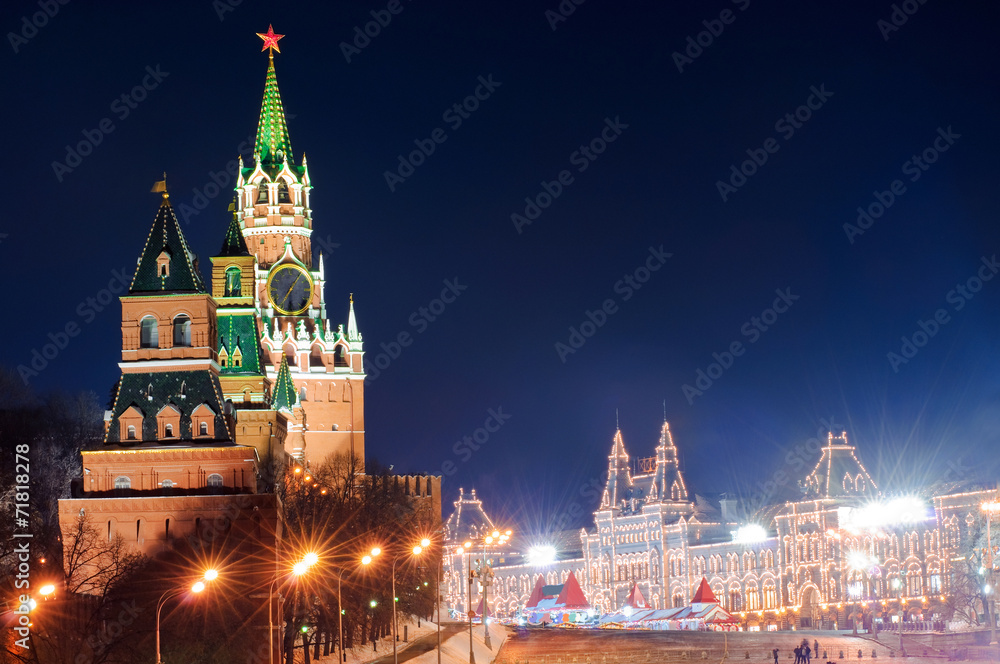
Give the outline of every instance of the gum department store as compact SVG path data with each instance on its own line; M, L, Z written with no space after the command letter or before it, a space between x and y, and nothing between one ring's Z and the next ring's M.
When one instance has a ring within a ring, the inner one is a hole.
M798 501L765 507L757 512L755 526L741 520L737 501L723 498L717 507L688 491L668 424L664 421L654 458L638 459L638 473L633 474L620 429L614 434L606 480L592 527L573 533L557 561L539 566L515 546L489 551L495 576L489 591L489 609L501 618L513 617L528 599L540 574L548 585L563 584L572 571L594 609L603 614L620 610L635 585L654 609L688 605L703 576L724 608L740 617L743 629L844 628L855 601L862 606L865 628L874 620L897 621L902 602L906 620L947 620L953 568L961 546L977 523L981 503L994 499L995 491L953 491L923 499L883 497L844 433L826 437L818 464L799 482L804 494ZM461 494L447 525L450 546L446 550L444 591L448 604L454 611L468 612L468 566L476 568L484 535L495 528L474 491ZM895 523L874 528L863 520L891 510L899 515ZM452 553L467 539L477 543L466 556ZM479 607L481 586L474 583L472 609Z

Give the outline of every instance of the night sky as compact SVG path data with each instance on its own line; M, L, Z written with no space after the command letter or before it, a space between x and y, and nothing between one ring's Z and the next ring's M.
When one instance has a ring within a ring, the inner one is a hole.
M93 390L103 402L119 374L120 305L93 308L123 269L129 279L160 201L149 189L165 170L172 200L204 273L227 228L232 173L226 168L256 131L267 61L255 32L284 33L275 62L296 162L305 150L313 182L314 249L325 251L329 318L344 324L351 291L369 359L383 367L367 387L367 454L399 472L443 472L446 500L475 485L490 511L532 529L597 507L593 483L605 470L617 414L632 457L652 456L665 408L692 491L711 497L727 491L752 501L778 470L798 479L819 459L813 437L828 426L846 430L883 490L900 491L932 481L995 478L997 468L1000 295L998 169L996 6L940 2L777 3L753 0L683 3L408 3L329 3L310 8L244 0L240 2L67 4L25 28L44 3L15 0L0 10L5 42L5 211L0 222L0 272L8 298L0 363L16 369L70 323L81 330L29 383L35 390ZM475 451L463 443L497 411L510 417ZM388 23L358 49L352 43L374 12ZM460 294L448 305L433 302L449 284ZM404 331L413 342L398 352L390 345ZM86 157L66 161L82 140Z

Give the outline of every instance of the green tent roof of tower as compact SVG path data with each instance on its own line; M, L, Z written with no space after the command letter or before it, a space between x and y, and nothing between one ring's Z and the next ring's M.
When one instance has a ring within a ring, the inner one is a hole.
M224 403L218 377L205 370L123 374L117 386L110 425L105 432L105 444L132 445L153 442L160 444L178 444L232 442L232 437L224 413ZM208 439L196 437L192 429L192 414L200 405L206 405L215 413L214 436ZM168 404L180 413L180 429L172 439L158 439L157 414ZM122 414L132 407L138 409L143 415L141 430L134 441L122 440L119 421Z
M176 293L205 293L206 289L203 281L195 265L196 257L190 250L168 199L164 198L152 226L129 289L129 294ZM167 260L166 270L161 269L161 256Z
M269 60L264 93L254 152L254 160L264 165L280 165L286 157L292 163L292 151L280 93L278 88L272 55Z
M221 374L262 374L263 361L257 334L257 327L254 314L218 315L218 329L220 337L220 342L218 350L221 356L223 349L228 359L225 366L220 368ZM241 357L241 366L234 366L233 356L238 347Z
M226 257L241 256L248 256L250 255L237 215L234 213L227 229L222 247L218 255Z
M279 367L273 393L272 406L275 410L285 410L290 411L297 401L297 396L286 357L282 355L281 363Z

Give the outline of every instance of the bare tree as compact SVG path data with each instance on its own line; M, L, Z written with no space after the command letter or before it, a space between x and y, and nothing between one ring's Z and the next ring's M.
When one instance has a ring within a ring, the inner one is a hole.
M65 533L65 574L63 587L52 600L44 601L32 613L32 654L37 660L28 659L23 651L6 649L13 661L40 661L46 664L79 664L81 656L89 664L106 664L129 661L134 651L134 632L128 628L143 609L137 606L131 583L147 564L146 557L132 550L120 535L109 538L100 534L85 515L80 515L70 532Z

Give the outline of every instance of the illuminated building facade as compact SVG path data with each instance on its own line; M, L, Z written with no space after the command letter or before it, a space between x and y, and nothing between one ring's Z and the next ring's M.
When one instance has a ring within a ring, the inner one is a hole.
M764 506L748 519L738 501L724 498L716 505L689 493L668 424L664 421L654 457L638 460L635 473L619 429L613 437L607 476L592 528L579 530L577 546L561 549L565 555L551 564L535 565L514 548L491 555L495 577L490 593L497 616L512 616L528 599L540 572L550 584L562 583L573 571L591 604L605 614L620 609L635 584L654 608L685 606L704 577L724 608L740 618L745 629L833 628L849 626L849 614L859 606L863 623L897 621L901 603L906 620L950 620L953 564L979 517L980 505L995 496L994 490L892 499L884 498L844 433L827 437L818 463L799 483L804 495L799 501ZM449 520L449 558L446 562L446 593L453 608L466 610L468 568L482 553L460 559L454 552L463 539L478 541L473 523L491 524L478 499L461 495L455 512L479 517Z

